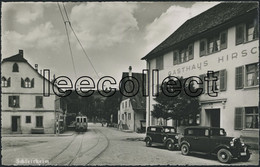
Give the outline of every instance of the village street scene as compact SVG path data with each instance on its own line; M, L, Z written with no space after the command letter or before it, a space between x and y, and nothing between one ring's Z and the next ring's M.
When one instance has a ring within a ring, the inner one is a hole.
M259 13L258 2L154 2L138 2L2 2L2 13L1 26L2 30L1 71L1 165L7 166L56 165L60 166L89 165L192 165L223 165L240 166L259 165Z

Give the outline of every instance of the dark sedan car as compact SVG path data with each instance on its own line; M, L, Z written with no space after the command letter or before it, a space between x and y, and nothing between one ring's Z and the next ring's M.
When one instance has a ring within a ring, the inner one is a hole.
M225 130L221 128L205 127L189 127L184 130L184 136L180 139L180 143L181 151L183 155L187 155L191 152L197 152L211 154L216 154L219 161L223 163L228 163L230 162L232 158L237 158L242 161L248 161L250 157L250 153L248 147L248 145L244 144L242 140L240 138L230 137L226 136L226 134Z
M178 148L178 135L175 128L171 126L151 126L147 128L146 139L145 137L146 146L149 147L154 143L159 144L163 144L168 150L172 150L176 148Z

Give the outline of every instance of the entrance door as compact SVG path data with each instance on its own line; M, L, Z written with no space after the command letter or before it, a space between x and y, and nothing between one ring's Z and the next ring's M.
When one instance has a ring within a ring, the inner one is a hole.
M209 116L208 119L209 117L209 125L212 127L220 127L220 109L207 109L206 111Z
M12 132L16 132L20 131L20 116L12 116Z

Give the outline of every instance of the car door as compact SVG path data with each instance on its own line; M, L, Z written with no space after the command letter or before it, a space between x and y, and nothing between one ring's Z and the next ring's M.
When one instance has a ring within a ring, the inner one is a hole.
M156 127L156 130L154 138L155 142L160 143L162 142L162 138L163 128L161 127Z
M209 130L207 129L196 129L195 132L195 136L193 136L192 141L193 139L193 144L192 149L193 151L204 152L208 152L209 146L209 139L210 141L209 134Z

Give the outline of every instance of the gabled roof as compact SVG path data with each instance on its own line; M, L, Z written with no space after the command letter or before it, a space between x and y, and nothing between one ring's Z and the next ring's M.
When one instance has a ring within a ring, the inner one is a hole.
M127 97L122 95L122 100L128 99L129 98L131 102L132 108L137 111L140 110L145 111L146 105L146 98L143 94L143 74L141 73L132 73L132 77L136 79L138 81L139 87L136 87L132 88L132 84L131 84L128 82L126 82L125 88L127 91L131 91L132 89L137 90L138 88L138 93L135 95L130 93L126 94L131 97ZM129 73L127 72L123 72L122 77L123 78L128 77L129 75Z
M19 50L19 53L10 57L3 59L2 63L5 62L26 62L28 61L24 58L23 57L23 51L21 50Z
M144 60L150 59L160 54L162 54L162 52L172 47L173 47L183 41L205 32L220 25L228 22L253 10L258 8L258 2L245 2L247 3L241 2L237 2L231 3L233 2L225 3L227 2L223 2L219 4L196 16L188 20L183 24L174 32L166 39L164 41L151 51L144 57L141 59Z

